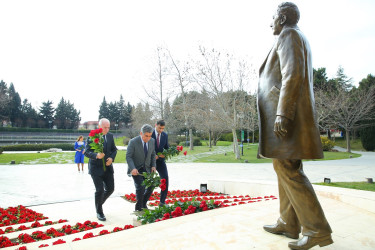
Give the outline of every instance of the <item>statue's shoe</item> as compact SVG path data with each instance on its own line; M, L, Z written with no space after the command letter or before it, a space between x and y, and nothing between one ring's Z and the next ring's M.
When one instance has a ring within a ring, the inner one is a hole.
M270 233L281 235L283 235L289 238L296 239L300 238L299 237L299 232L292 232L285 229L285 227L280 224L277 223L273 225L267 225L263 226L264 230Z
M317 237L303 236L300 240L293 242L289 242L288 244L289 248L294 249L301 249L306 250L304 249L309 249L317 245L318 245L321 247L329 245L333 243L333 241L330 234L326 236L321 237Z

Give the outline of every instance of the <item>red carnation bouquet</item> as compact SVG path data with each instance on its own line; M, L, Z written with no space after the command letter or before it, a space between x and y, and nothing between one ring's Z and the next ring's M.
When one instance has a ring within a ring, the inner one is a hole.
M167 149L164 149L163 152L161 152L157 153L158 156L163 155L165 156L165 160L167 160L171 158L175 155L179 155L180 151L181 153L183 149L183 146L171 146ZM183 152L183 153L186 157L187 152L188 151Z
M96 153L103 153L103 147L104 149L103 143L104 145L104 140L102 130L102 128L98 128L100 129L91 130L89 134L89 139L90 143L89 144L91 148ZM105 165L104 158L102 158L103 166L104 171L106 171L106 167Z

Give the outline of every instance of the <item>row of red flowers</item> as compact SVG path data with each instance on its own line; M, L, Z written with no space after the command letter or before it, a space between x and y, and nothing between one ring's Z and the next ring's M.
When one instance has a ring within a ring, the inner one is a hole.
M212 197L192 197L188 198L188 197L176 199L168 199L164 202L167 204L173 204L177 201L182 202L186 202L191 201L195 198L195 200L200 201L204 200L208 201L213 199L214 200L223 200L223 203L234 203L238 202L238 204L246 204L245 200L247 203L260 202L258 201L264 200L266 201L272 199L278 199L274 196L254 197L252 198L248 195L244 196L223 196L217 197L219 196ZM147 205L154 206L158 206L160 202L158 201L160 200L155 200L157 201L151 202ZM224 207L228 206L224 204ZM228 199L232 199L233 200L228 200Z
M18 224L46 219L48 219L48 217L46 217L42 214L36 212L21 205L20 205L16 207L10 207L6 209L0 208L0 227Z
M55 222L49 221L45 221L43 224L38 221L36 221L29 226L31 227L24 226L26 225L21 225L17 228L13 228L12 226L6 227L5 230L0 229L0 235L3 234L11 233L17 231L27 230L28 229L40 227L50 225L67 222L67 220L60 219L59 221L53 221Z
M59 229L51 228L45 231L34 231L31 235L27 234L21 234L15 239L11 240L7 237L3 236L0 236L0 248L30 243L42 240L45 240L53 238L72 234L93 229L94 228L102 227L103 225L96 222L87 221L84 223L78 223L74 226L66 225ZM104 230L100 231L98 235L95 235L91 232L85 234L81 239L85 239L103 235L128 229L135 227L131 225L125 225L124 228L119 227L115 227L112 231ZM59 244L66 243L64 240L60 239L52 243L54 245ZM48 244L43 244L38 247L44 247L48 246ZM23 246L18 249L27 249L26 246ZM79 238L75 238L73 241L82 240Z
M196 190L178 190L168 191L167 195L167 199L177 198L186 197L208 196L213 196L222 195L222 194L214 192L209 191L208 189L206 193L204 193L200 192L197 188ZM123 198L131 202L136 202L136 195L133 193L129 194L125 194ZM160 199L160 193L158 192L153 192L149 200L151 201Z
M140 220L142 224L151 223L178 217L186 215L218 208L223 207L223 202L219 201L211 200L207 202L207 200L197 201L194 197L192 201L184 202L176 201L173 205L160 207L157 207L153 210L146 210L143 214L138 216L138 220Z

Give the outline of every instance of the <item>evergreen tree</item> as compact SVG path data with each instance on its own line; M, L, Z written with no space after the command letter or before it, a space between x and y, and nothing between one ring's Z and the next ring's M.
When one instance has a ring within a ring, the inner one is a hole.
M80 119L79 114L80 116L80 112L75 109L73 104L68 101L65 101L62 97L56 109L55 118L55 123L58 129L71 129L78 128L79 123Z
M328 81L327 75L326 72L326 68L318 68L317 70L313 69L313 78L314 88L317 89L324 89Z
M54 116L55 109L52 106L53 102L48 100L47 102L43 102L41 107L39 109L39 117L38 126L44 128L52 128L53 124Z
M11 82L8 91L9 95L9 99L10 99L8 108L9 110L9 118L12 124L12 128L14 126L20 126L22 122L20 108L21 110L21 99L19 95L16 91L14 86Z
M117 102L110 102L108 106L108 110L107 117L105 118L109 119L109 120L111 124L111 129L115 129L115 124L118 124L120 116L118 108L118 106Z
M348 91L353 87L352 82L352 78L349 78L344 72L344 70L340 65L337 71L335 79L334 78L337 87L340 87Z
M107 117L109 112L108 106L108 102L107 104L106 99L104 95L103 100L99 108L99 121L102 118L109 118Z
M0 82L0 119L3 120L8 120L9 116L9 106L8 108L9 101L9 97L7 84L2 80Z
M38 117L37 111L32 107L31 103L29 103L27 99L24 99L22 104L21 107L22 126L24 127L28 127L32 128L36 126L36 124Z

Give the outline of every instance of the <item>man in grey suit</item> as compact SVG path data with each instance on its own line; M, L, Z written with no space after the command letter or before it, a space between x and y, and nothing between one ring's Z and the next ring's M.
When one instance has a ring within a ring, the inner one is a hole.
M146 124L141 127L140 135L130 140L127 149L126 158L128 165L128 169L127 174L133 178L136 190L136 195L137 201L135 207L135 211L142 211L143 209L147 209L147 202L153 192L153 188L145 188L142 184L144 178L141 174L145 172L156 172L156 163L155 142L152 137L153 127L147 124Z
M302 228L302 238L298 241L290 242L288 246L293 249L308 249L317 245L322 247L333 243L331 236L332 232L312 186L303 171L302 159L316 159L323 158L323 154L315 112L315 107L313 89L313 72L310 46L306 38L297 25L300 14L296 5L287 1L279 5L271 25L274 35L278 36L274 45L260 69L258 92L258 109L260 125L258 157L272 158L274 169L277 173L280 203L280 216L276 224L264 226L264 230L271 233L283 235L290 238L298 239Z

